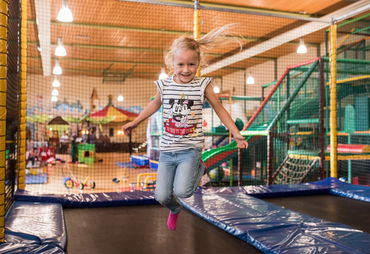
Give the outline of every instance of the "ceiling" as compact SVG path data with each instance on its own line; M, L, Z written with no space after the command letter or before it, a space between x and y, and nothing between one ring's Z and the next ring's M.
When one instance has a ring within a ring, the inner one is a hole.
M70 0L66 3L73 13L74 19L73 23L64 23L56 20L57 13L62 4L60 0L29 0L27 36L28 46L28 73L49 76L57 58L53 54L58 37L62 38L68 56L58 58L63 69L63 75L76 76L92 76L101 77L105 80L123 80L128 77L156 79L163 66L163 56L173 40L183 34L192 34L193 26L193 2L188 0L183 1L175 0L152 1L148 0L131 0L127 1L111 0ZM203 74L222 76L278 57L295 51L299 38L304 38L306 43L316 46L324 41L324 31L333 14L337 17L358 9L359 4L366 7L366 1L340 0L322 0L318 1L306 0L295 1L287 0L210 0L206 2L200 1L201 9L200 14L202 35L218 26L230 23L236 24L233 32L242 38L243 48L241 52L237 44L210 51L206 55L211 67L205 69Z

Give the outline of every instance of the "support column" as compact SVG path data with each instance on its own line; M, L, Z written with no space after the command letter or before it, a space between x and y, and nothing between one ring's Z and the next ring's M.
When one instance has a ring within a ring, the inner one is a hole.
M6 107L7 87L7 55L8 33L8 1L2 0L0 3L0 242L3 242L5 237L5 183L6 161L6 121L7 111Z
M330 28L330 176L337 178L337 93L336 78L336 74L337 70L336 65L337 30L337 24L332 24Z

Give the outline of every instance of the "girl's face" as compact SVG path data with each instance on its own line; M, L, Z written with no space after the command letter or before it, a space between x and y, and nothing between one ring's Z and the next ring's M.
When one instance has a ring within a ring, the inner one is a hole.
M199 60L196 51L187 49L180 49L176 51L173 57L174 71L175 76L174 77L175 82L181 84L188 83L193 80L196 74L198 66L199 66Z

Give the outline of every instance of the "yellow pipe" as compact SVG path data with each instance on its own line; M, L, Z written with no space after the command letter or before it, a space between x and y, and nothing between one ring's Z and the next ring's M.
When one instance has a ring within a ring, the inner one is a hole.
M293 154L289 154L289 156L288 154L289 158L302 160L318 160L321 158L318 156L305 155Z
M194 39L199 39L200 37L200 13L199 9L195 9L194 12L194 35L193 33Z
M348 83L354 81L362 80L367 79L369 79L370 77L370 75L361 75L363 76L358 76L344 79L338 80L336 82L337 84ZM330 85L330 81L325 83L327 84L325 85Z
M351 29L351 33L346 35L347 36L343 36L345 37L339 42L337 46L338 48L342 46L343 45L345 41L347 41L352 34L352 32L356 29L352 28L354 29Z
M333 149L330 149L330 176L337 178L337 97L336 74L337 71L336 66L336 52L337 44L336 46L337 34L337 24L332 24L330 28L330 43L331 47L330 54L330 147Z
M345 83L355 81L366 79L369 79L370 77L370 75L362 75L364 76L360 76L349 78L344 79L340 80L337 80L337 84L340 83Z
M193 26L194 24L193 31L193 36L196 40L200 38L200 33L201 35L200 28L200 10L198 9L199 1L197 0L195 0L194 5ZM200 65L197 70L196 76L201 76L200 71Z
M7 15L8 11L8 1L1 1L0 4L0 62L1 63L0 68L0 242L4 242L5 236L5 183L6 161L6 119L7 113L6 106L7 84L7 52L8 38L7 34L8 28L8 19Z
M26 157L26 103L26 87L27 53L27 0L22 0L21 25L21 50L20 61L21 65L20 74L20 93L19 97L20 101L19 120L18 135L18 161L17 165L18 171L18 189L23 190L25 189L25 179Z

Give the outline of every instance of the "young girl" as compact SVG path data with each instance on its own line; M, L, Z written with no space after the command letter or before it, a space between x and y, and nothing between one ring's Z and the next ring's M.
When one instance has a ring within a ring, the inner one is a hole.
M202 130L202 106L205 98L210 102L216 113L232 134L239 148L247 148L248 144L243 136L241 136L231 117L225 109L213 91L212 78L196 77L197 69L203 62L203 50L217 46L225 42L223 35L230 25L226 25L218 29L213 30L198 40L188 37L180 37L174 41L165 59L167 66L173 75L165 79L155 81L157 88L155 99L150 102L135 120L123 126L124 133L127 134L139 124L158 110L163 104L163 133L160 143L160 154L158 171L156 183L155 197L158 202L170 210L166 226L171 230L175 230L177 220L181 207L176 198L186 198L192 196L204 171L201 161L201 154L204 141Z

